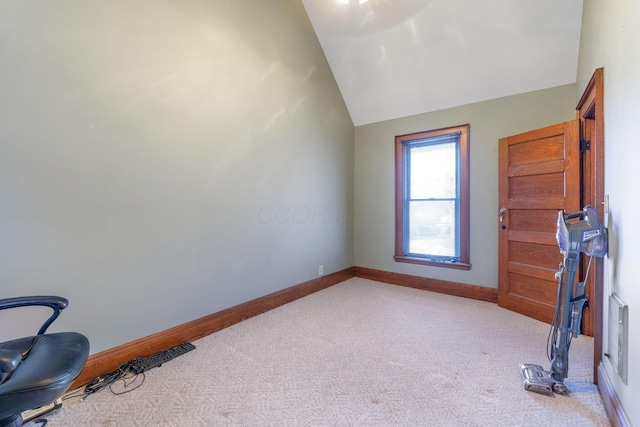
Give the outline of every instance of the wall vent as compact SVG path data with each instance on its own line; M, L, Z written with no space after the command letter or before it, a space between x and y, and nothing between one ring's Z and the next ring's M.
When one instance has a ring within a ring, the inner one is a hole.
M628 358L628 306L621 301L617 295L613 294L609 296L608 352L605 354L609 359L615 371L625 384L627 384Z

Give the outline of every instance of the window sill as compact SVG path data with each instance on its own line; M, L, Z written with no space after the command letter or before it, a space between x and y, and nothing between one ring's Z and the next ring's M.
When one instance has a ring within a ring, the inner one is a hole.
M393 259L397 262L402 262L416 264L431 266L456 269L463 270L470 270L472 265L468 263L454 262L434 261L416 257L400 256L396 255Z

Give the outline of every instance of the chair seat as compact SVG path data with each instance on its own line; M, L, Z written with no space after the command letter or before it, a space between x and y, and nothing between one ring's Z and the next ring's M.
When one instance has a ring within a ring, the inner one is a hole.
M62 395L79 375L83 368L89 353L89 342L84 335L74 332L60 332L17 339L0 343L0 349L15 350L23 355L23 360L12 373L10 378L0 385L0 421L23 411L50 404Z

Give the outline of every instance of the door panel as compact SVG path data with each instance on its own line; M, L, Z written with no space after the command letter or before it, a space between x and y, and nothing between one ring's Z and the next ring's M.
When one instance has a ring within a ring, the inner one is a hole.
M579 128L576 120L501 139L499 143L499 208L505 208L499 227L499 305L545 322L551 322L554 316L558 283L555 275L562 260L555 236L558 212L562 210L573 212L580 210Z
M509 262L524 265L534 266L542 268L557 269L558 265L558 248L554 247L547 242L540 243L534 242L520 242L510 238L511 240L509 251L510 258Z
M516 230L527 230L531 232L537 232L548 233L549 230L554 230L557 225L557 212L546 210L532 210L514 209L510 211L510 231L513 232Z
M547 138L539 138L532 140L522 140L515 138L512 142L514 145L509 153L509 166L515 166L522 164L532 164L540 162L544 162L554 160L564 160L564 139L562 135L557 135ZM546 148L540 149L541 144Z
M511 293L525 297L533 296L537 300L555 306L557 293L557 288L552 288L548 286L548 281L516 274L510 274L511 289Z
M522 176L516 176L511 174L509 182L509 195L511 199L520 199L524 198L530 201L534 199L545 201L550 198L562 198L564 195L564 171L542 171L532 168Z

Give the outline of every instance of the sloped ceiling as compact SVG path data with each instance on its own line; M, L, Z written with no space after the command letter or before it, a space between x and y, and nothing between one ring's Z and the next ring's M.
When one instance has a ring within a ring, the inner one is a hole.
M572 83L576 80L582 8L582 0L369 0L362 4L357 0L344 4L334 0L302 0L335 77L353 121L356 126Z

